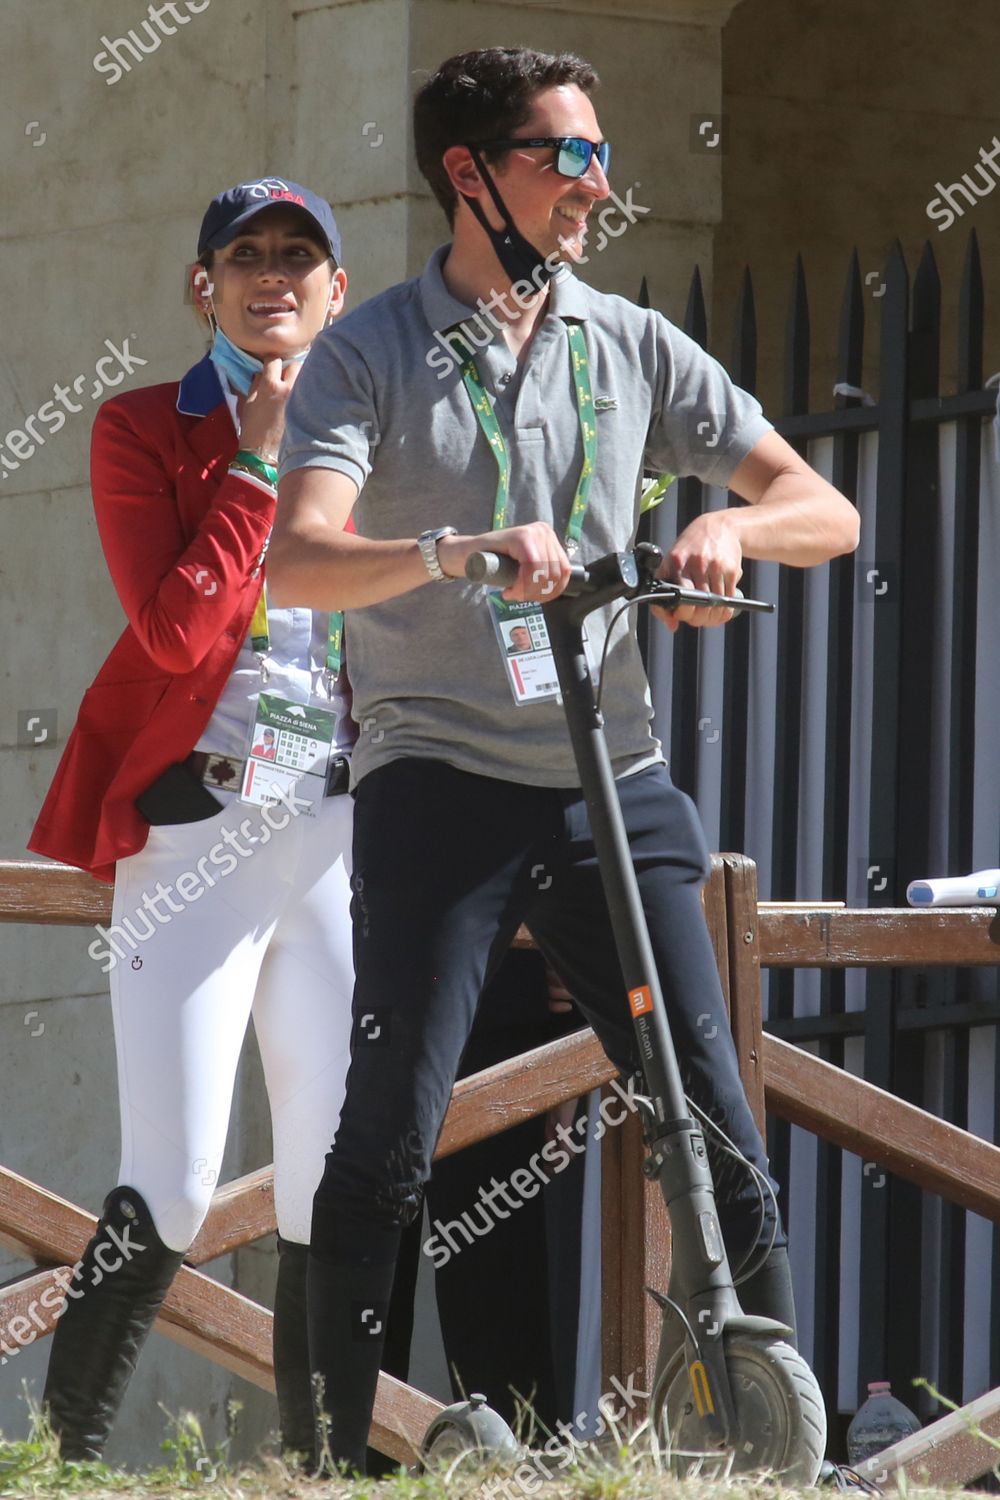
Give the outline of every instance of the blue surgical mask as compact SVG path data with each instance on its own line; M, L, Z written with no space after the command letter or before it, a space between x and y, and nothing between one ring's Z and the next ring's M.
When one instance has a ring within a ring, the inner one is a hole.
M224 372L232 386L243 395L248 395L253 380L263 369L263 361L238 348L216 323L213 342L209 357L219 370ZM308 350L304 350L282 361L282 370L291 364L300 362L305 359Z

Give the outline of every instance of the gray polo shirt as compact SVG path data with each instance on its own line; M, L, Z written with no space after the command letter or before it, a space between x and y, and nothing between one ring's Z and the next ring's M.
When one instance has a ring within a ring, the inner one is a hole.
M414 537L427 528L453 524L464 535L490 529L498 471L445 338L446 330L465 322L510 457L509 526L543 519L564 537L583 456L564 317L581 322L588 348L599 448L579 557L583 562L629 546L635 537L643 470L695 476L720 487L770 426L756 401L733 384L720 365L658 313L588 287L567 271L553 281L547 310L520 369L498 330L449 293L441 276L447 245L433 253L422 275L372 298L317 337L294 387L287 409L280 473L306 466L328 467L350 476L361 490L352 516L358 533L375 539ZM345 637L359 738L352 758L356 781L383 763L409 755L442 760L469 772L544 786L567 787L579 784L561 708L557 702L515 704L482 587L457 581L424 585L386 602L348 612ZM650 726L651 704L630 610L614 625L602 702L615 775L627 774L663 758ZM610 606L587 621L595 661L599 660L612 611Z

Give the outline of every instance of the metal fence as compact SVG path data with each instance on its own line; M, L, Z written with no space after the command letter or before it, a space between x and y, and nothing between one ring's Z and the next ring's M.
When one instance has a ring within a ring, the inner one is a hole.
M997 393L983 377L984 281L974 232L969 239L960 288L958 390L939 394L941 283L929 244L911 283L900 247L891 252L877 299L880 387L877 399L861 391L866 315L859 261L851 256L841 308L836 382L829 409L810 410L810 311L801 259L794 269L786 331L785 407L776 428L861 509L862 539L858 554L809 571L749 563L743 590L778 603L775 617L742 617L720 632L649 632L646 643L654 704L676 782L696 797L713 848L744 851L757 861L762 899L840 899L861 906L902 905L910 879L1000 865L1000 658L991 609L1000 577L1000 455ZM926 1416L937 1408L910 1384L919 1375L956 1401L1000 1384L1000 1296L991 1292L999 1246L996 1227L776 1121L769 1146L790 1221L803 1346L825 1390L838 1392L841 1411L853 1410L867 1381L883 1378ZM767 1029L993 1141L1000 1137L999 987L988 970L770 975ZM653 513L652 536L663 544L703 507L727 504L727 496L688 478L676 485L676 505ZM737 307L730 374L752 392L756 374L756 313L749 271ZM706 309L696 271L684 329L707 348Z

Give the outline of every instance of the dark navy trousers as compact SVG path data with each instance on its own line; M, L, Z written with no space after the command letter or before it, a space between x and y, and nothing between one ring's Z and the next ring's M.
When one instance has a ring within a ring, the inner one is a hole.
M366 775L356 794L353 915L356 976L352 1057L341 1121L315 1198L310 1265L311 1365L322 1381L333 1456L361 1468L400 1231L418 1213L433 1154L481 992L524 920L623 1076L639 1067L633 1027L610 927L585 804L580 790L543 788L472 775L438 761L410 758L392 762ZM765 1150L744 1093L699 892L708 872L708 850L693 805L659 764L617 782L650 936L686 1091L764 1174L768 1172ZM761 1218L759 1191L744 1168L711 1149L720 1221L734 1265L754 1243L767 1244L775 1228L772 1216Z

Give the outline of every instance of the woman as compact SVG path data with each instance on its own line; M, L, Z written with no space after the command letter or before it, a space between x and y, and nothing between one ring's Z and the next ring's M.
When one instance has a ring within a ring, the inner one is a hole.
M219 194L204 214L191 297L212 331L212 350L178 382L123 393L100 408L93 435L92 484L99 534L128 625L89 690L30 842L31 849L115 882L113 925L90 950L110 975L121 1105L122 1155L118 1186L108 1195L96 1233L71 1279L54 1339L44 1397L65 1458L98 1458L155 1315L207 1212L225 1144L235 1072L248 1019L253 1015L272 1115L279 1256L274 1326L274 1357L283 1447L312 1454L314 1438L305 1331L305 1268L313 1193L338 1121L349 1049L352 970L349 906L351 799L342 793L353 728L340 658L340 620L300 609L266 609L260 574L275 507L275 466L289 392L312 339L342 307L346 287L337 228L328 204L298 185L269 177Z

